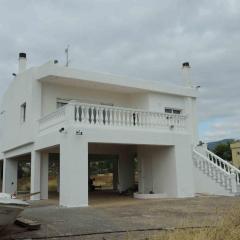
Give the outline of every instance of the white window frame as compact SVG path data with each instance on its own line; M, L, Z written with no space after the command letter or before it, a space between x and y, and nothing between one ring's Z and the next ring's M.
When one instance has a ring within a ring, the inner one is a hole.
M174 114L178 115L182 114L183 110L178 108L169 107L165 107L164 109L164 113L169 114ZM179 111L179 113L174 113L174 111ZM168 113L167 110L170 110Z

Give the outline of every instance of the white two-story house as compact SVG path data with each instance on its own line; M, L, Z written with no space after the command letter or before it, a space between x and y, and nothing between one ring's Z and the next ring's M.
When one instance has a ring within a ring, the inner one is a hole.
M36 193L32 196L33 200L48 199L48 163L50 153L57 153L59 157L59 204L66 207L88 206L88 181L89 154L113 154L117 156L116 169L114 180L115 189L122 192L132 186L134 181L133 160L137 155L138 165L138 192L136 196L145 198L154 196L161 197L193 197L197 193L205 193L227 195L234 195L238 194L239 174L235 168L210 152L203 146L197 146L198 142L196 112L197 88L193 87L187 77L190 67L188 63L183 64L183 71L185 75L185 82L182 86L166 85L159 81L147 81L129 79L125 77L108 74L82 71L59 65L57 61L51 61L38 67L27 68L27 60L25 52L19 54L19 71L11 83L2 100L0 112L0 141L2 177L2 192L14 193L17 189L17 165L18 159L27 159L31 161L31 193Z

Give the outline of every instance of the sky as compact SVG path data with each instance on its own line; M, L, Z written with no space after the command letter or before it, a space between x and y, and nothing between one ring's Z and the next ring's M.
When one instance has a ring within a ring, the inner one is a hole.
M36 66L44 63L51 59L58 59L60 63L65 63L65 56L64 49L69 45L70 66L84 70L108 72L141 79L161 81L181 85L181 63L187 61L191 63L191 74L194 84L200 85L198 103L199 136L202 141L213 141L226 138L240 138L240 0L203 0L199 1L187 0L92 0L0 0L0 99L13 78L12 73L17 72L17 60L19 52L27 52L28 66Z

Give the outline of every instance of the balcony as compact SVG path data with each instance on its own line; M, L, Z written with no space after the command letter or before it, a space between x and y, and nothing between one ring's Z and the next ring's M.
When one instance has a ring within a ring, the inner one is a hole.
M117 128L140 129L170 130L173 131L185 131L186 127L186 116L181 114L171 114L149 111L138 109L127 108L111 106L90 104L83 103L72 101L70 103L47 115L43 117L39 120L39 131L42 132L48 129L63 123L100 128L106 127L107 128Z

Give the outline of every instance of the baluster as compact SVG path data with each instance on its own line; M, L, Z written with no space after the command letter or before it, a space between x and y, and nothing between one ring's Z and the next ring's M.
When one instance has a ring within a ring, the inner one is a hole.
M91 123L92 125L95 124L95 120L94 111L94 107L93 106L89 108L92 110L90 110L91 112Z
M122 110L121 113L121 126L125 126L125 119L126 115L125 117L126 114L124 110Z
M128 122L129 126L132 126L132 112L130 111L128 111Z
M99 125L100 125L99 112L99 107L98 106L94 109L96 109L96 124Z
M80 106L78 106L78 112L77 117L78 115L78 121L81 122L82 122L82 107Z
M142 112L139 111L138 114L138 126L141 127L142 127Z
M89 114L89 124L92 124L92 107L90 106L88 110Z
M146 121L145 124L146 122L145 127L149 127L150 125L151 120L150 117L150 113L146 112L145 111L145 115L146 119L145 117Z
M162 115L160 112L158 115L158 121L157 122L158 126L156 127L160 128L163 127L162 121L163 117L162 119Z
M136 119L136 114L133 112L129 111L130 125L130 126L134 126L134 116Z
M164 128L167 128L167 119L166 114L162 114L162 123Z
M150 112L149 115L149 127L152 127L150 128L154 127L154 113Z
M115 109L113 109L115 108L111 109L112 121L111 125L114 126L115 126L116 123L114 122L116 121L115 114Z
M149 119L148 124L148 125L151 129L153 126L153 114L151 111L148 115L148 121Z
M150 127L151 125L151 113L145 112L146 116L146 127Z
M108 113L108 125L111 125L111 120L112 122L111 115L111 109L107 109Z
M90 105L88 108L88 123L91 124L92 122L92 111L90 110L92 110Z
M142 128L145 128L146 124L146 119L145 112L142 112Z
M86 109L86 107L84 106L82 106L82 121L83 123L87 123Z
M74 121L77 121L77 106L75 104L74 109Z
M121 126L122 124L122 110L119 109L118 112L118 126Z
M105 124L103 122L103 111L102 107L99 107L99 124L101 125Z
M126 114L124 110L121 110L121 126L125 126L125 120Z
M166 114L162 115L164 116L164 127L167 128L168 126L168 115Z
M114 125L117 126L118 126L118 111L116 108L114 111Z
M111 109L109 109L109 125L113 125L113 120L114 122L113 117L113 110Z
M90 109L87 105L86 107L86 123L89 124L90 122L90 111L89 113Z
M155 128L156 124L156 113L153 112L152 115L152 127Z
M126 117L125 115L126 119L125 118L126 121L125 122L126 126L129 126L129 112L127 111L125 111Z
M170 120L171 117L168 113L166 116L166 126L169 127L171 125Z
M159 113L155 113L155 126L157 129L160 125L160 114Z
M109 111L106 107L104 110L105 112L105 125L109 125Z
M231 169L231 174L235 174L236 178L236 182L239 183L239 176L238 172L235 172L234 169Z

